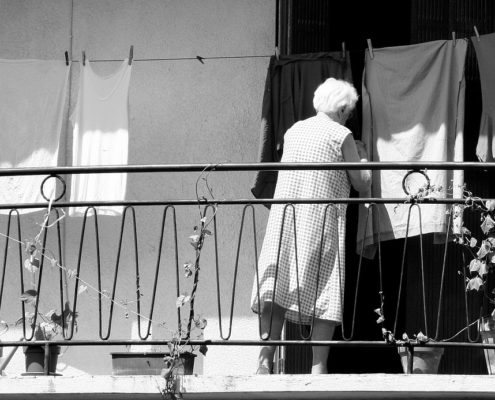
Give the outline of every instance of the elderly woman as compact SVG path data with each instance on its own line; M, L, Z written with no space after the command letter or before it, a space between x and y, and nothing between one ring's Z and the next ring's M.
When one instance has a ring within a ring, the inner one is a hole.
M342 322L342 304L345 272L344 268L345 250L346 204L303 204L288 206L272 205L253 287L251 307L254 312L261 313L262 338L279 340L285 319L298 324L313 324L312 340L331 340L335 326ZM294 124L285 134L282 162L313 162L318 163L367 161L367 154L363 144L354 140L351 131L344 126L355 106L358 98L355 88L346 81L329 78L315 90L313 102L317 115ZM279 172L275 198L349 198L351 184L358 192L370 188L371 174L369 170L358 170L288 170ZM313 346L312 374L327 373L328 346ZM259 356L257 373L271 373L273 366L274 346L263 346Z

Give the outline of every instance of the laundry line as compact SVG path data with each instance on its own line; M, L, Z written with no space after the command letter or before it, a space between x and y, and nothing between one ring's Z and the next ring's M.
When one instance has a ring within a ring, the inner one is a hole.
M170 61L181 61L196 60L202 62L202 60L208 60L231 59L236 59L259 58L269 58L273 55L256 55L234 56L220 56L204 57L197 55L198 56L184 57L156 58L135 58L131 61L135 62ZM100 62L123 62L125 59L90 59L91 63ZM70 62L80 62L82 60L74 59Z

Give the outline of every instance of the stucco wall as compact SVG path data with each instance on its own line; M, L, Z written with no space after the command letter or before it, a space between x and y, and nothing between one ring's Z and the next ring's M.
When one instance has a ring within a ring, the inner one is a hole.
M66 119L76 103L81 53L84 49L98 73L111 74L128 54L130 44L134 45L134 59L130 90L129 164L253 162L257 159L259 122L266 69L274 47L275 1L256 0L48 0L0 0L0 58L19 59L63 59L64 50L72 54L71 87L61 144L60 163L70 165L72 144L72 128ZM194 199L198 173L128 175L127 200ZM136 209L143 314L148 315L154 269L156 264L162 207ZM135 277L131 224L126 224L117 291L118 304L114 310L111 339L130 338L134 319L132 313L126 318L125 302L129 310L135 310ZM242 207L220 208L217 213L223 313L224 318L228 317L237 239ZM153 320L153 337L167 337L167 331L158 325L163 322L173 329L175 296L171 237L169 233L162 256L165 269L161 275ZM252 229L248 228L244 233L236 293L235 314L256 331L257 323L249 309L254 260ZM110 351L123 351L120 346L69 348L63 356L63 362L78 370L95 374L111 373ZM197 311L213 323L217 317L215 268L211 241L206 244L201 267L201 278L196 305ZM120 217L99 218L103 289L110 291L117 257ZM252 198L249 190L253 172L211 173L207 178L216 198ZM96 294L90 290L78 300L79 324L75 338L98 338L98 306ZM195 257L188 239L199 219L196 207L176 207L179 245L179 265ZM66 217L64 221L64 262L68 268L76 268L82 218ZM11 321L18 317L20 309L17 290L18 266L7 270L6 282L17 282L5 292L0 319ZM81 277L96 286L96 262L92 218L85 238ZM23 236L33 235L39 228L41 213L34 213L23 220ZM44 273L45 293L54 292L58 272L48 269ZM257 208L257 237L258 247L262 240L266 210ZM108 303L103 310L103 334L107 333ZM202 360L198 360L196 372L203 372ZM184 290L189 290L192 282L183 280ZM195 59L197 55L205 57L204 64ZM51 237L48 245L56 247ZM4 231L5 219L0 229Z

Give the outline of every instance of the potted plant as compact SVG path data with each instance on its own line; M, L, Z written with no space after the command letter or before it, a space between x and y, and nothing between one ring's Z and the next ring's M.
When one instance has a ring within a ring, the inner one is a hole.
M463 267L466 281L466 290L482 291L491 304L495 304L495 290L488 292L488 273L493 270L495 263L495 200L488 200L484 202L479 198L475 196L464 188L465 203L459 207L463 209L469 208L480 213L480 226L482 239L478 240L469 229L463 226L460 233L455 237L455 241L465 249L469 256L469 264ZM481 317L479 321L479 330L483 343L494 343L495 337L495 309L490 315ZM495 373L495 349L484 349L487 369L490 374Z
M24 267L31 276L31 289L25 290L21 296L23 316L15 324L23 324L24 338L28 341L51 341L61 334L72 324L72 329L77 326L76 321L76 314L70 308L69 302L65 302L63 310L58 314L55 308L48 311L41 311L39 297L40 283L40 258L43 254L37 245L33 243L27 243L26 247L27 257L24 263ZM56 345L51 345L46 344L24 346L24 351L26 358L26 374L32 375L43 374L55 374L58 357L60 350L60 346ZM22 289L24 290L24 284L21 273ZM26 306L30 307L33 311L27 311Z
M398 344L403 344L398 347L399 356L401 357L401 362L404 373L425 374L437 374L441 358L444 352L444 347L438 347L422 346L426 343L430 342L432 340L420 332L411 339L405 333L403 336L403 340L398 342Z
M475 196L463 186L462 188L464 204L455 204L452 208L451 216L453 220L464 220L460 218L466 209L471 209L481 213L480 226L483 237L480 242L463 224L454 235L454 242L464 247L470 256L470 261L463 271L466 281L465 291L475 290L483 292L491 304L495 304L495 290L489 294L487 287L488 274L493 268L495 264L495 200L488 200L484 202L481 198ZM443 351L443 347L427 346L420 346L432 340L420 332L411 339L404 333L402 340L395 340L393 333L383 328L383 298L381 307L374 311L379 315L377 322L382 324L382 332L386 341L398 345L404 372L427 373L436 373ZM479 321L480 333L484 343L495 343L495 310L490 316L481 318ZM436 191L441 191L442 187L436 188L428 184L417 193L409 198L418 201ZM495 372L495 349L484 349L489 373Z
M411 339L405 332L402 336L402 340L397 340L392 332L384 327L384 321L385 321L383 309L384 304L383 299L383 295L380 291L381 301L381 307L374 310L379 316L376 322L382 325L382 334L384 339L387 343L396 345L401 361L402 368L404 373L425 374L436 374L444 351L443 347L425 346L423 345L433 341L421 332L414 335Z
M175 306L180 309L189 303L189 315L174 332L169 330L171 337L167 342L167 351L157 350L145 352L111 352L113 372L116 375L162 375L166 380L176 375L192 374L197 350L205 356L207 350L206 346L193 346L187 343L192 339L202 339L204 330L207 324L207 319L195 314L195 300L199 279L201 253L205 238L212 234L207 228L208 223L205 215L201 214L200 225L194 227L194 233L189 238L190 244L195 250L195 261L183 263L183 270L186 278L194 277L191 294L185 293L178 296Z
M199 214L199 224L194 227L194 233L189 237L191 246L195 249L195 258L194 262L186 262L184 265L184 273L187 278L193 276L193 284L191 294L183 294L178 297L175 305L180 308L189 302L189 317L185 331L180 327L173 340L168 343L169 353L164 357L165 367L161 370L161 375L165 380L165 387L163 391L163 396L168 396L173 400L183 398L177 388L177 376L187 371L188 360L195 360L189 356L185 359L184 355L189 353L184 351L184 347L188 345L188 342L191 338L191 333L196 329L200 329L200 334L198 338L203 338L203 332L207 323L206 319L199 317L195 317L195 300L196 292L199 280L200 262L202 252L205 239L212 234L208 227L210 223L214 220L217 210L217 204L207 205L202 208L201 203L208 199L204 196L200 197L198 193L199 184L202 180L206 188L207 194L213 199L213 192L208 183L208 176L209 172L204 169L196 181L196 195ZM200 353L206 356L207 346L203 344L198 347ZM212 215L209 219L207 216L208 209L211 209ZM196 349L192 347L193 352Z
M191 338L192 333L199 330L199 334L195 339L202 339L204 330L208 321L200 316L195 316L195 296L199 280L200 262L202 248L206 237L211 236L211 232L207 229L208 223L206 216L206 209L202 213L200 209L200 225L194 227L194 233L189 237L190 243L195 250L195 262L187 262L183 265L185 277L193 277L193 284L191 294L182 294L177 298L176 305L179 309L189 302L189 316L185 327L181 326L174 334L168 345L169 352L165 355L164 360L165 365L161 372L161 376L167 381L166 388L167 393L175 393L176 375L191 373L195 355L194 352L197 349L187 343ZM202 345L197 348L201 354L206 355L207 349L206 345ZM185 351L188 345L192 351Z

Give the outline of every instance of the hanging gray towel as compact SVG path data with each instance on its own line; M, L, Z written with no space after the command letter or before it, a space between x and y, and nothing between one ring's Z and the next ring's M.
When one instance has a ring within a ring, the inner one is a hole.
M406 46L373 49L373 59L366 51L365 68L362 87L363 117L362 139L367 146L372 161L395 162L463 161L464 96L465 92L464 67L468 41L459 38L455 44L451 41L436 41ZM420 204L422 218L420 223L417 209L412 210L408 233L407 228L409 204L378 204L380 215L365 228L367 208L362 204L359 208L357 250L359 254L364 241L364 256L373 258L379 234L382 241L428 233L439 233L438 241L444 240L447 227L446 204ZM374 170L370 193L361 193L361 197L388 198L407 198L401 185L407 170ZM463 171L428 170L428 175L432 184L443 188L440 193L433 193L438 197L462 197ZM454 230L460 229L461 217L454 220ZM418 187L427 182L416 176Z
M494 123L495 119L495 33L484 35L480 35L480 41L475 37L471 37L476 53L480 76L483 106L480 124L479 136L476 149L476 153L480 161L487 162L493 162L495 158Z
M58 165L59 144L67 98L70 67L61 60L18 60L0 59L0 168L17 168L54 167ZM43 186L43 195L40 188L45 177L40 175L0 177L0 204L33 203L43 203L54 194L56 187L55 179L48 179ZM20 209L20 213L32 213L40 209ZM0 210L0 214L9 213L10 210Z
M331 52L329 53L315 53L281 56L278 61L275 56L271 57L266 80L262 108L259 156L259 162L280 162L283 150L283 138L286 131L296 122L314 116L315 112L312 103L314 92L319 85L329 77L346 80L352 83L351 66L348 52L344 58L342 52ZM251 191L256 198L273 198L277 179L277 171L257 171Z

